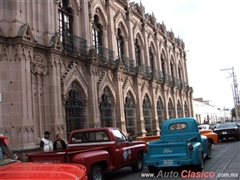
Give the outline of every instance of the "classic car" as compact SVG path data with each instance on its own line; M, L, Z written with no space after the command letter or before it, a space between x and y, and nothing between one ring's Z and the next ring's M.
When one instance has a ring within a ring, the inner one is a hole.
M199 130L200 134L206 136L208 138L209 146L212 147L212 144L217 145L218 143L218 134L213 132L213 130L209 129L203 129Z
M207 137L200 134L195 118L178 118L176 119L172 119L164 121L161 126L161 135L160 133L161 139L149 142L148 143L148 151L144 155L144 160L145 166L148 166L149 172L154 173L160 168L167 167L179 167L185 165L189 165L195 169L193 170L199 171L203 171L203 159L211 159L211 148Z
M214 130L214 132L218 134L218 137L219 141L224 140L231 139L235 139L239 141L240 139L240 124L238 123L233 122L231 123L224 123L217 126Z
M30 163L18 161L16 157L11 151L8 146L8 138L0 134L0 179L9 180L38 180L42 179L47 180L55 180L59 179L76 180L86 180L89 178L85 175L87 170L85 166L78 164L65 164L61 163L57 164L49 163L45 164L39 163Z

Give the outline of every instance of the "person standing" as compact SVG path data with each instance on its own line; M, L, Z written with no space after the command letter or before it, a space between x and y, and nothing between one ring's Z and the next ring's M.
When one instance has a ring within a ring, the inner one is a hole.
M66 149L67 146L64 140L61 139L61 135L59 134L56 135L56 140L55 140L53 145L54 149L55 150Z
M40 147L43 152L46 152L53 151L53 144L51 140L50 139L50 134L52 134L48 131L47 130L44 134L44 138L42 138L40 143Z

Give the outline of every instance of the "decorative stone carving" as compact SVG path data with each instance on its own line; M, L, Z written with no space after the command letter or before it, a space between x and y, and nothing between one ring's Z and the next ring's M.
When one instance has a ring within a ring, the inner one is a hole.
M18 33L18 36L22 37L25 41L26 40L33 42L34 40L34 38L30 28L28 24L25 24L21 26Z
M44 63L43 58L40 54L41 53L36 53L35 55L34 53L33 60L31 63L31 72L34 74L42 75L46 75L48 72L48 68L46 63Z

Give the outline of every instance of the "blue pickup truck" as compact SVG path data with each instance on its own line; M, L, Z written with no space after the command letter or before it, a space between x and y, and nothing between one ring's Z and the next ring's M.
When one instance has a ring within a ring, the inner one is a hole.
M162 124L161 129L160 139L154 141L148 142L148 151L144 155L144 162L146 167L147 165L150 173L156 173L159 168L168 167L177 167L185 165L191 165L195 171L199 171L203 170L203 159L211 159L211 147L207 137L200 134L195 118L178 118L176 119L165 120Z

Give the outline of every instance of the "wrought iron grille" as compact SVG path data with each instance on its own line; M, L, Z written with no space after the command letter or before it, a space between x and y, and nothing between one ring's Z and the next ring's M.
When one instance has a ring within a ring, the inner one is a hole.
M177 109L178 117L182 117L182 110L179 100L177 104Z
M188 107L186 101L184 105L185 117L189 117L189 112Z
M86 126L86 105L81 93L78 89L71 89L69 92L69 97L66 101L65 105L66 115L67 134L67 136L69 136L72 130L85 128Z
M102 100L100 104L100 110L101 116L100 118L101 122L101 126L104 127L111 127L115 126L115 109L113 103L112 98L108 92L105 92L102 96Z
M174 113L173 105L171 99L169 99L168 105L168 109L169 119L170 119L174 118L174 114L173 111Z
M152 71L150 66L143 64L142 67L143 76L148 78L152 78Z
M161 128L161 123L163 122L164 118L164 109L163 104L161 100L162 99L158 99L157 104L157 110L158 118L159 128Z
M181 80L182 79L175 78L175 85L179 88L181 88L182 87Z
M137 132L136 115L136 109L135 104L133 99L129 94L126 98L125 105L124 104L125 115L126 125L127 133L134 139L136 139Z
M100 45L98 45L97 50L98 55L99 59L100 62L111 65L116 66L116 61L114 61L114 51L111 50L104 47Z
M175 85L174 84L173 80L172 75L166 74L166 77L167 83L171 86Z
M155 74L157 81L161 82L162 84L164 81L164 76L163 72L157 69L155 69Z
M64 50L65 50L69 53L73 55L80 56L85 56L87 53L87 40L80 37L72 34L68 32L64 31L60 32L59 31L60 38L63 44Z
M145 96L143 103L143 112L145 125L145 129L147 132L146 136L150 136L153 135L152 132L152 119L151 106L148 98L146 97Z
M134 59L130 58L126 56L122 55L122 59L124 67L124 70L131 71L129 72L134 72L135 74L136 70L134 66Z

